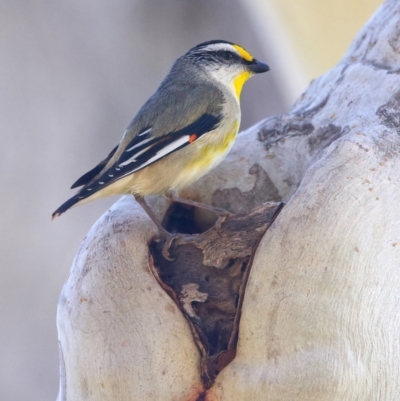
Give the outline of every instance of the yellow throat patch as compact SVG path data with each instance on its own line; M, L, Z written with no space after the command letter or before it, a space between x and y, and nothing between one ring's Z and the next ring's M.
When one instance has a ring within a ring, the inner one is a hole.
M247 71L243 72L239 75L233 80L233 83L238 100L240 99L240 95L244 84L252 75L251 72Z

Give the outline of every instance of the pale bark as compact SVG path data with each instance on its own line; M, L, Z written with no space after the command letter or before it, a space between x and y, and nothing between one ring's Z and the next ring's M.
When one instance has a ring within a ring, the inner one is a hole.
M200 358L188 325L178 308L159 285L150 271L148 243L156 232L152 223L131 197L123 198L98 221L82 244L60 298L58 320L62 372L59 400L197 400L200 396L207 400L319 401L368 400L392 401L398 399L400 392L400 37L400 6L396 0L385 3L358 36L340 64L310 85L289 114L264 121L239 137L225 163L184 192L186 196L240 213L248 213L255 205L272 200L289 201L261 241L255 257L243 304L236 358L220 373L211 389L203 389L199 371ZM167 205L155 199L152 204L162 214Z

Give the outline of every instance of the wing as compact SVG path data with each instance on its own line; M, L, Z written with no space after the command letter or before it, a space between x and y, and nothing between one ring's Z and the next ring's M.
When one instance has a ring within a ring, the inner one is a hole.
M177 131L153 138L151 135L152 127L147 127L134 137L117 160L102 174L94 181L82 189L79 198L84 199L103 187L108 185L126 176L134 173L144 168L193 143L207 133L216 129L222 119L222 115L203 114L202 116L186 127Z
M98 165L88 172L79 178L71 187L71 189L73 189L87 184L93 179L94 179L97 174L99 174L110 160L117 150L119 145L117 145L109 154L105 159L101 161Z
M145 104L129 125L120 144L110 152L108 156L95 167L77 180L71 188L82 186L93 186L91 181L97 181L97 177L103 172L109 172L115 167L123 170L124 175L117 170L112 173L116 179L137 171L164 156L187 145L197 139L202 135L214 129L220 121L221 105L224 100L221 91L208 83L202 82L180 82L172 88L161 85L156 96L152 96ZM194 119L188 123L187 118L189 114ZM106 185L107 180L101 179L102 185ZM193 135L189 142L187 135ZM177 81L178 75L173 80Z
M215 86L195 76L188 78L179 71L175 71L173 66L169 77L165 79L156 92L141 108L128 127L119 145L98 165L80 178L73 184L72 188L83 185L79 192L59 207L53 214L53 218L63 213L70 208L105 187L122 178L138 171L193 143L207 133L216 129L221 121L221 106L225 100L222 92ZM188 122L188 115L192 118ZM174 85L169 85L172 80Z

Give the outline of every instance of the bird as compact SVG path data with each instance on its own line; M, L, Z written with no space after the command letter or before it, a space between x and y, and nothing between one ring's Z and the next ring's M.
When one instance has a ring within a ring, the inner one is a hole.
M161 233L168 234L144 199L149 195L166 195L171 197L174 201L204 208L223 215L226 211L188 199L180 198L176 192L190 185L214 168L223 160L231 148L238 133L241 119L240 98L243 85L253 75L269 71L269 66L253 57L244 47L226 40L211 40L197 45L176 60L171 69L154 94L144 103L127 128L120 141L100 163L77 180L70 189L81 187L76 194L60 206L52 215L52 220L74 206L82 205L97 199L118 194L132 194L156 225Z

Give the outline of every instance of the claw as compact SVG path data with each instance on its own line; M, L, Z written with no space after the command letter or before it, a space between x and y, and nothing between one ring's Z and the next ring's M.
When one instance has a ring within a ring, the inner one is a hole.
M162 254L165 259L171 262L175 260L175 258L171 258L169 252L169 250L175 238L172 236L170 236L165 242L162 250Z
M216 230L218 234L220 232L222 223L225 221L228 216L227 214L223 215L219 215L219 216L215 224Z
M165 242L162 250L162 254L165 259L172 262L173 260L174 262L175 258L171 258L169 254L169 250L172 245L173 241L177 239L182 237L184 235L177 233L178 234L174 234L166 233L165 238Z

